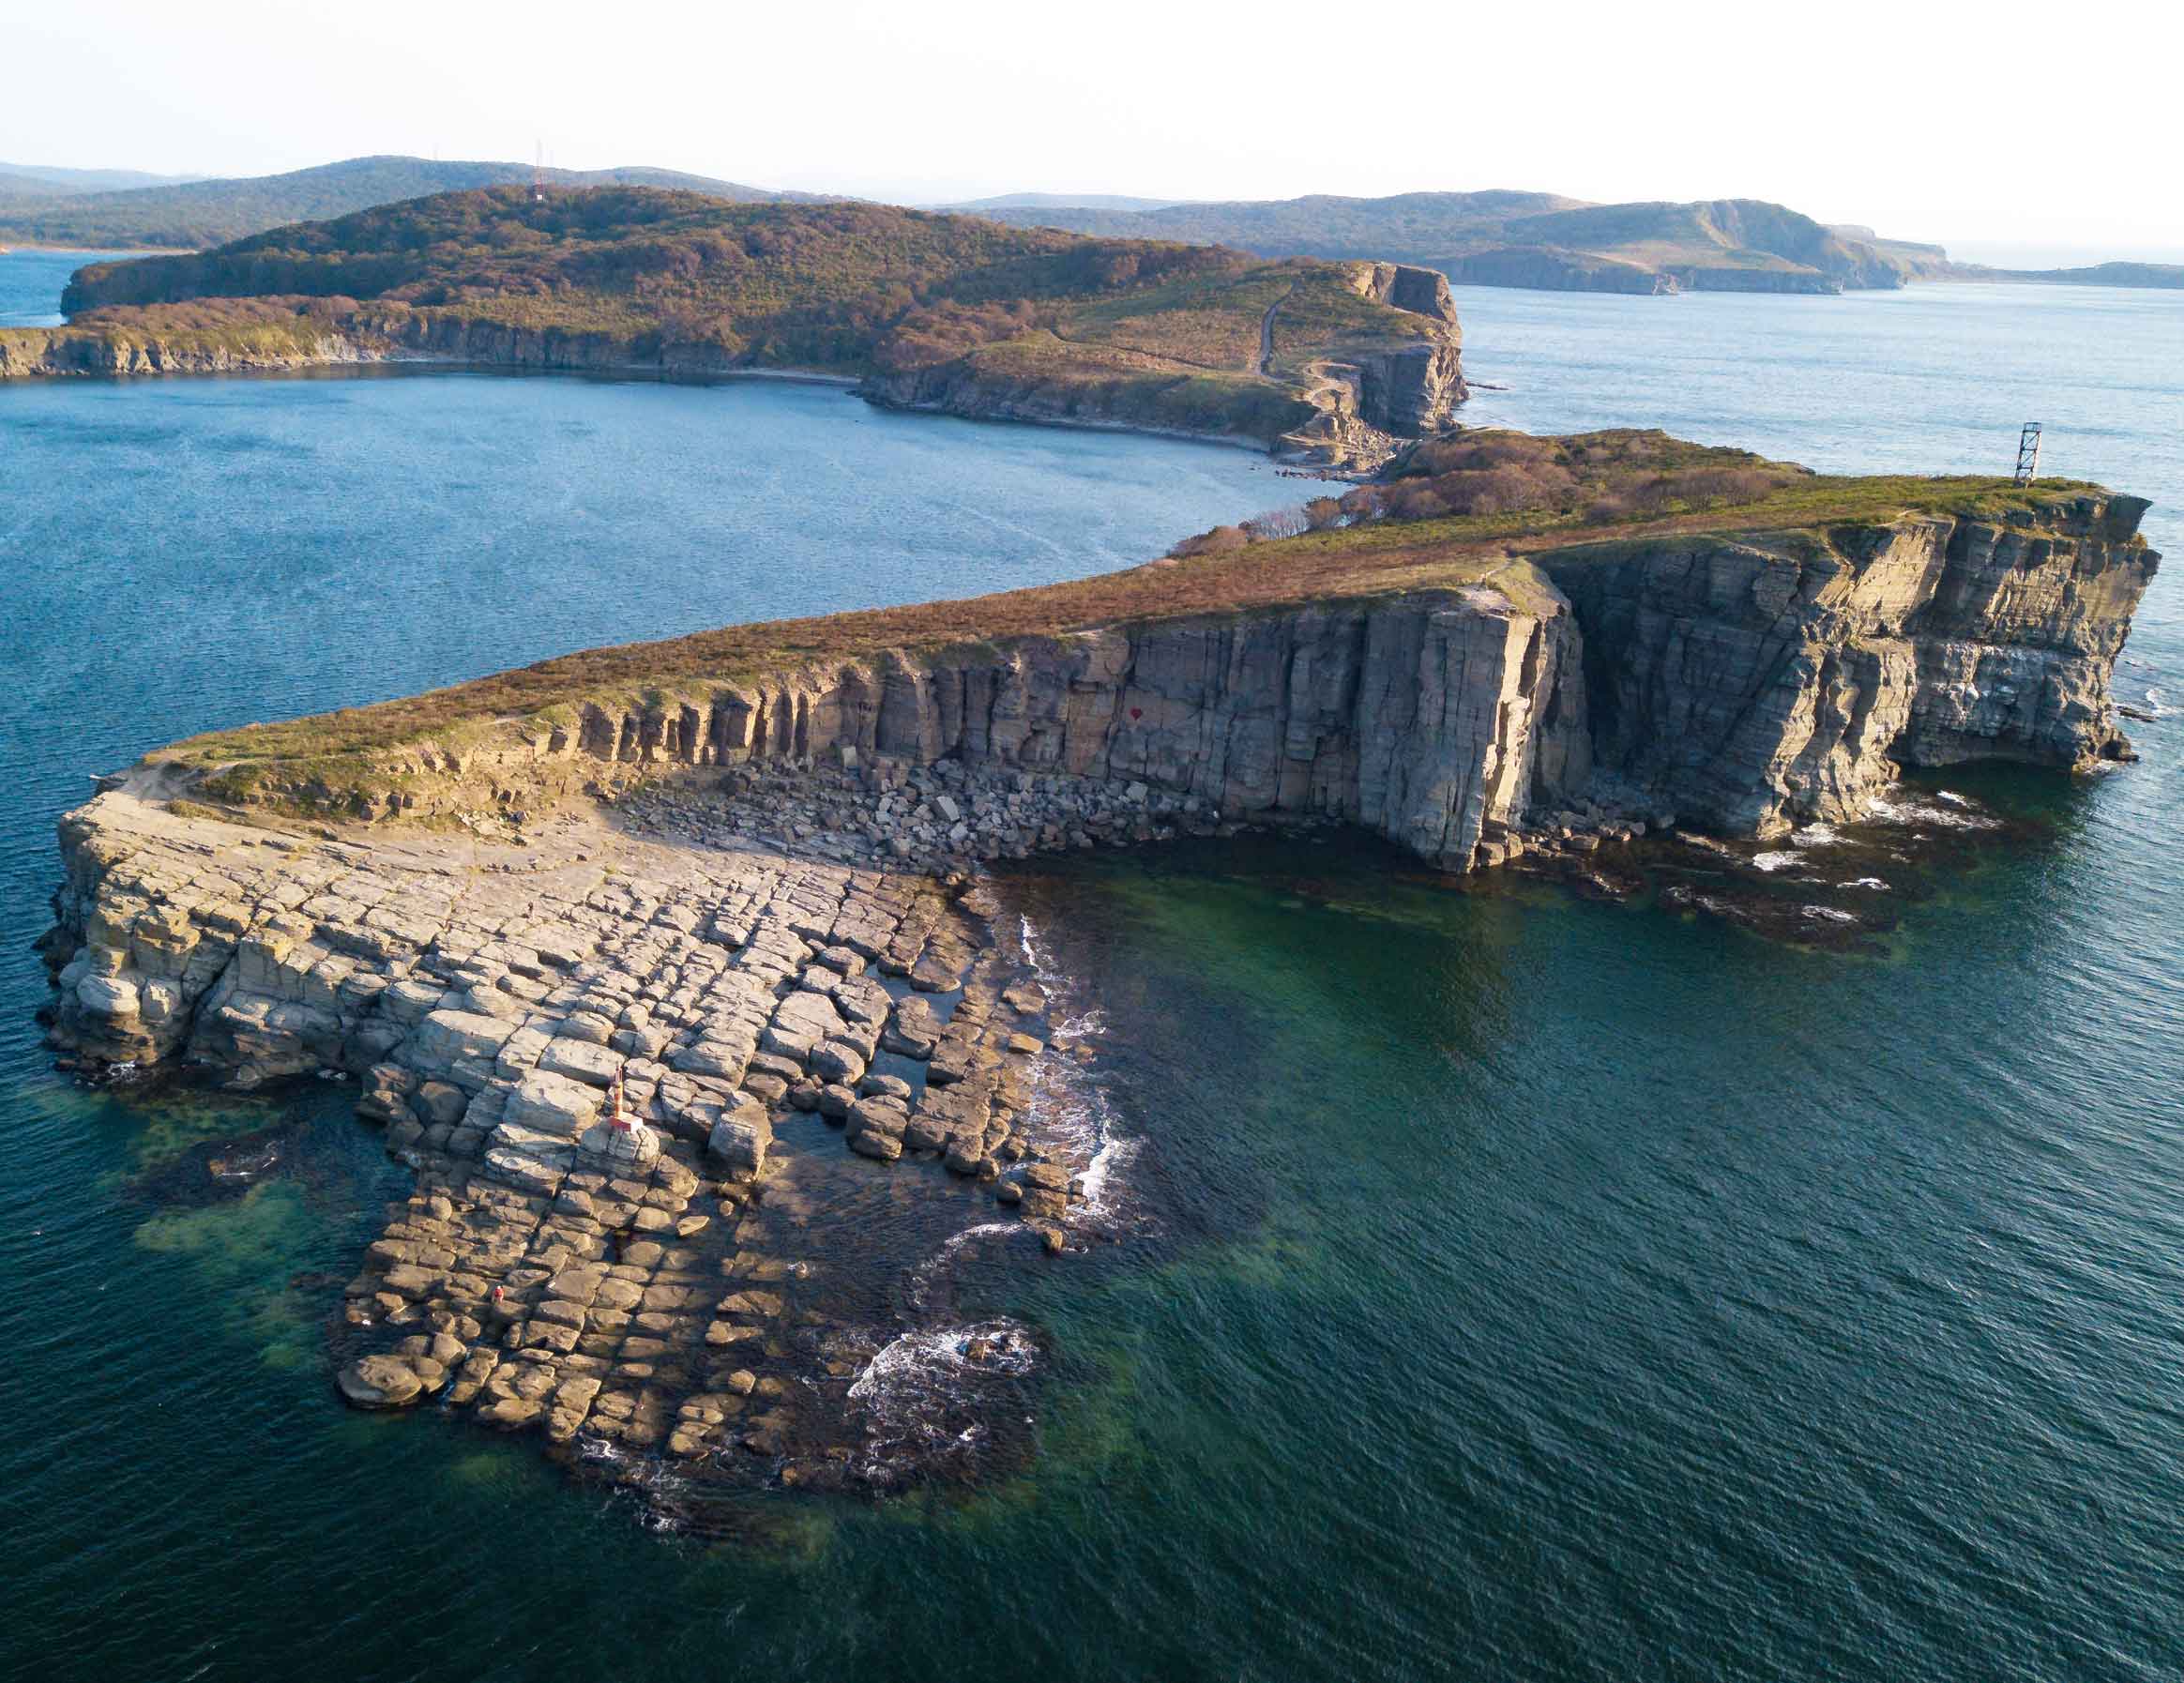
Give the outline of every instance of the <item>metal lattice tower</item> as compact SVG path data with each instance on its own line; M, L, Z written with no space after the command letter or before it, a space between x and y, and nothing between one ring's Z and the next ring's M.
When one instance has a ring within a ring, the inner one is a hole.
M2025 422L2022 429L2014 477L2015 484L2027 485L2033 482L2038 471L2043 424L2037 422Z

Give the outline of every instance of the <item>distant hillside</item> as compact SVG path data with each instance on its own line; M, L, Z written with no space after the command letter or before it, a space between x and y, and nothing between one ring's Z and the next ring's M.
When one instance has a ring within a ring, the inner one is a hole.
M2036 270L1982 269L1977 272L1978 278L2036 281L2059 284L2100 285L2168 290L2184 288L2184 265L2126 261L2115 261L2088 266Z
M186 175L163 175L139 171L74 169L52 166L0 163L0 196L14 193L62 196L174 185L203 178Z
M390 156L365 158L264 177L220 178L110 191L80 191L60 195L0 176L0 242L108 248L195 249L220 245L291 223L322 220L433 193L531 181L533 166L513 162L450 162ZM786 193L660 169L633 167L589 172L545 171L547 180L560 186L617 185L684 189L736 202L813 201L818 195Z
M979 212L1019 225L1045 224L1112 236L1169 238L1231 244L1263 255L1373 256L1429 265L1467 283L1647 293L1700 289L1804 292L1898 286L1918 271L1918 249L1832 228L1780 205L1750 200L1598 205L1545 192L1493 191L1411 194L1374 199L1314 196L1282 201L1181 204L1142 212L1059 206L999 206Z
M621 187L549 190L539 203L527 186L462 190L268 232L205 252L87 265L63 298L68 328L0 334L0 372L46 373L281 366L415 351L484 363L720 372L751 367L819 371L855 377L874 402L975 416L1160 429L1249 439L1335 465L1371 465L1406 438L1446 427L1464 394L1454 311L1439 276L1393 265L1270 262L1218 246L1102 239L866 204L738 205L692 192Z
M1168 199L1155 199L1109 194L1085 194L1076 195L1038 192L1020 192L971 201L934 205L931 208L955 213L981 214L1007 209L1070 208L1130 212L1164 208L1183 202Z

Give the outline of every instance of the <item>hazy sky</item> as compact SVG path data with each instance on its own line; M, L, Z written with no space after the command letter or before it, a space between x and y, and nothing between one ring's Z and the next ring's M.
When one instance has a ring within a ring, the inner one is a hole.
M1518 186L1597 200L1752 196L1906 237L2147 252L2184 247L2176 127L2167 88L2184 32L2169 5L1888 2L1575 4L1192 4L1192 0L973 3L515 5L497 0L379 0L361 6L242 0L0 0L8 69L0 107L0 159L180 173L264 174L371 152L527 159L537 140L565 168L648 163L759 184L928 202L1026 189L1220 199Z

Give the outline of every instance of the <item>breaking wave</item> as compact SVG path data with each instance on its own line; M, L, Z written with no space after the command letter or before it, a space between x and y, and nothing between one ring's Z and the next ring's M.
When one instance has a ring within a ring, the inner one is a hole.
M1896 798L1875 797L1869 802L1866 814L1877 823L1973 830L1989 830L2003 827L1999 820L1982 814L1968 798L1950 791L1938 791L1931 801L1904 794Z
M1126 1170L1142 1150L1144 1140L1123 1130L1103 1084L1069 1054L1107 1032L1104 1012L1095 1008L1071 1015L1055 1015L1048 1050L1036 1063L1024 1130L1033 1143L1050 1158L1084 1165L1079 1172L1084 1196L1071 1211L1070 1221L1115 1225L1125 1214ZM1027 915L1020 917L1020 945L1025 962L1052 1003L1058 1003L1069 990L1068 980L1053 965L1038 929Z
M959 1391L964 1379L998 1374L1025 1375L1038 1366L1038 1350L1027 1327L1006 1316L975 1323L903 1332L875 1353L847 1392L850 1399L878 1412L918 1402L939 1390Z

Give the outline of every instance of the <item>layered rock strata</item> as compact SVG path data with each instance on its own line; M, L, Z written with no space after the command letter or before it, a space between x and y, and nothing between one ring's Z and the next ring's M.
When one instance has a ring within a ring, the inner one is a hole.
M320 1070L346 1073L419 1177L349 1291L348 1323L370 1347L342 1370L343 1393L362 1407L399 1407L440 1393L493 1424L605 1437L696 1457L740 1444L782 1478L837 1477L849 1451L803 1398L848 1388L839 1352L814 1370L792 1288L818 1261L758 1248L783 1130L839 1124L849 1159L926 1164L989 1186L1060 1250L1083 1165L1046 1157L1025 1125L1046 1002L990 935L991 903L943 893L933 878L980 857L1218 829L1244 817L1308 817L1364 826L1449 871L1499 863L1536 843L1580 850L1676 820L1762 835L1798 819L1851 816L1902 766L1998 757L2068 767L2128 754L2108 694L2109 673L2157 559L2134 539L2143 502L2086 495L2015 523L1925 517L1825 532L1651 538L1509 556L1463 586L821 662L470 735L459 752L420 744L372 768L396 794L350 815L457 817L492 840L396 823L338 830L280 815L310 787L260 784L274 805L240 824L185 800L192 781L152 762L62 821L54 1039L95 1061L196 1062L244 1087ZM617 1077L657 1148L617 1133L605 1097ZM580 790L620 800L613 824L562 800Z
M1593 762L1621 788L1728 834L1774 834L1800 821L1852 818L1904 767L1936 767L1986 758L2075 768L2130 755L2109 690L2113 666L2159 558L2135 540L2143 498L2075 497L2039 524L1934 517L1832 531L1580 546L1537 557L1570 602L1584 639Z
M1260 422L1249 431L1233 432L1233 423L1191 420L1180 403L1204 370L1149 357L1121 356L1110 378L1063 376L1016 359L972 355L930 367L869 376L857 388L868 400L892 407L988 418L1191 433L1226 433L1237 441L1273 448L1286 459L1356 474L1376 469L1405 442L1449 428L1468 392L1461 372L1462 334L1447 278L1435 270L1405 265L1357 263L1345 265L1351 291L1420 318L1425 330L1414 340L1335 348L1305 365L1302 387L1269 391L1248 407ZM1268 311L1256 373L1272 385L1277 369L1295 371L1281 302ZM1324 331L1305 328L1307 342L1318 342Z
M1342 266L1352 292L1422 318L1424 334L1414 340L1373 340L1298 372L1238 369L1227 386L1208 390L1198 365L1093 342L1048 359L965 355L928 367L838 378L873 404L966 417L1221 438L1341 472L1374 469L1403 441L1449 426L1466 392L1461 373L1461 334L1446 280L1432 269L1357 263ZM520 326L446 311L364 306L341 315L338 327L276 312L248 329L226 333L91 320L81 326L0 331L0 377L223 372L411 358L543 371L645 371L687 379L770 372L746 353L659 331L638 334Z
M532 810L575 790L622 787L677 766L936 764L1143 785L1231 817L1311 812L1368 827L1453 871L1466 868L1485 825L1516 822L1539 782L1557 788L1585 774L1583 680L1569 606L1537 570L1513 560L1491 583L1273 613L1150 623L924 653L901 652L787 668L775 676L621 709L588 703L568 719L446 753L428 747L387 760L388 795L359 816ZM314 788L301 781L265 791L309 801Z
M0 379L83 375L132 375L290 371L301 368L373 362L385 359L391 348L372 334L313 328L265 335L240 334L228 339L204 333L119 334L56 328L14 330L0 334Z
M2112 667L2159 559L2135 538L2142 499L2083 495L2013 523L1942 515L1820 531L1651 538L1548 549L1497 564L1479 583L1315 606L794 664L756 680L660 688L640 704L591 703L444 751L425 742L377 762L341 810L355 816L523 813L584 790L622 789L673 767L757 765L842 770L937 765L1128 786L1225 818L1312 813L1366 826L1450 871L1495 860L1479 844L1586 801L1746 835L1852 815L1903 769L1989 758L2078 768L2130 754L2109 692ZM303 773L259 785L270 797L322 804L332 793ZM1007 854L1009 825L964 853Z

